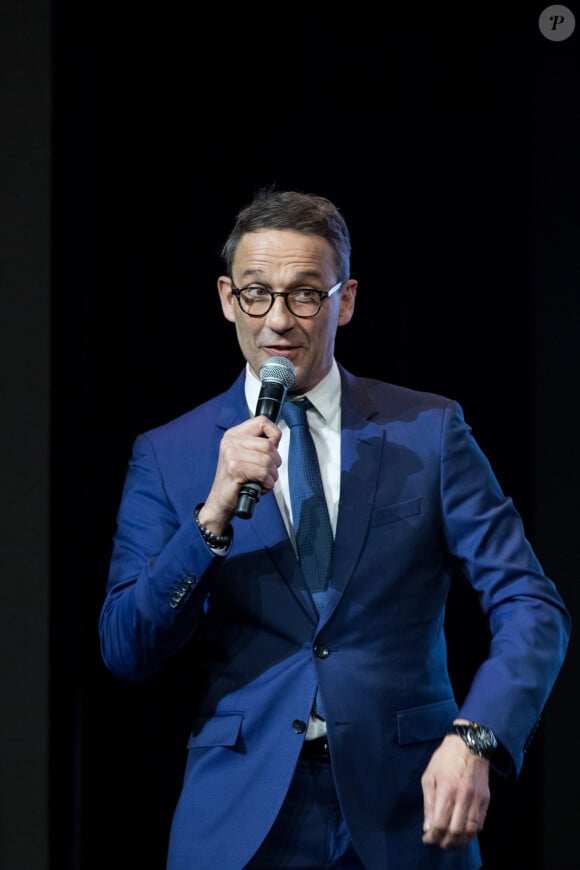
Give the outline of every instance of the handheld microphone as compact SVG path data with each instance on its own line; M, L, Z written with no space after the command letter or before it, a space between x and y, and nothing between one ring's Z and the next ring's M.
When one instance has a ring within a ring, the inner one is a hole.
M271 357L262 366L260 370L260 378L262 385L257 404L255 416L264 415L277 424L287 391L293 385L296 375L295 368L291 361L284 357ZM238 517L246 519L251 517L262 491L260 484L248 482L241 486L235 513Z

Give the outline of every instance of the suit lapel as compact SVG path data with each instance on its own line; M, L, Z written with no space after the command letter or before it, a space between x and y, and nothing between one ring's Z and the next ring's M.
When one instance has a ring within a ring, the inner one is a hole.
M341 440L341 475L340 498L330 584L323 616L325 622L329 618L340 600L358 562L366 537L375 500L375 496L384 449L385 431L371 420L377 411L358 384L358 380L341 369L342 379Z
M253 518L249 521L256 535L267 549L273 562L306 612L314 622L318 621L318 614L312 598L285 527L284 521L272 492L261 498L255 508Z

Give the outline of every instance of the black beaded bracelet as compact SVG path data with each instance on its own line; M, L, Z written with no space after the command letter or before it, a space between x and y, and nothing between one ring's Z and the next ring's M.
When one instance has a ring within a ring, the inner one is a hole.
M233 530L231 524L227 527L225 535L217 535L212 532L199 521L198 514L203 506L203 502L195 508L194 515L195 521L203 539L212 549L224 549L230 545L233 535Z

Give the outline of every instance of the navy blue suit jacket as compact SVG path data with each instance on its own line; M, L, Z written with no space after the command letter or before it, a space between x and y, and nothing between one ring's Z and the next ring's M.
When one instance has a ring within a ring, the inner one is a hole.
M570 628L568 612L553 583L545 575L525 535L519 514L500 488L456 401L354 376L342 369L341 491L331 577L325 610L318 619L272 492L260 498L251 520L233 519L234 541L226 557L213 555L194 524L193 510L210 492L223 431L247 418L243 371L229 390L173 421L136 438L120 506L106 596L100 622L103 660L121 680L144 682L162 670L169 659L195 639L195 669L183 691L193 712L183 787L173 819L167 870L236 870L247 863L264 839L283 801L298 759L317 684L323 699L338 795L355 846L368 870L419 868L474 870L480 866L478 843L453 852L422 844L422 772L456 714L491 727L509 755L515 774L564 659ZM491 634L489 651L459 707L449 678L444 630L445 605L453 572L459 567L477 594Z

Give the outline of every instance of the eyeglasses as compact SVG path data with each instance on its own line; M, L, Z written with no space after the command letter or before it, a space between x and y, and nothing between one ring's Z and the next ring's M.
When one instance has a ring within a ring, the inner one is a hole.
M341 288L343 281L339 281L327 291L321 291L307 287L301 287L285 293L279 292L273 292L261 285L252 284L240 289L232 287L232 291L242 311L250 317L263 317L271 310L277 296L282 296L288 309L294 316L301 318L311 318L318 314L324 301L335 293Z

